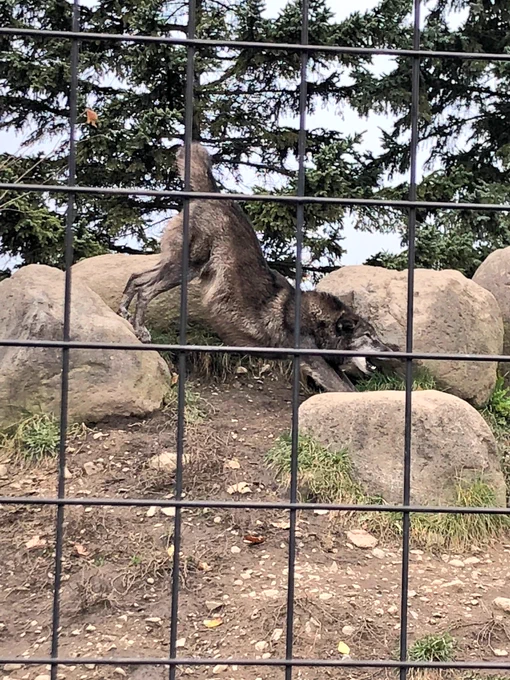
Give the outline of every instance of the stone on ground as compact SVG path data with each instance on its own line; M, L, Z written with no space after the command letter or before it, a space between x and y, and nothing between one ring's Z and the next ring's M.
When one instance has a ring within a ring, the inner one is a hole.
M416 352L449 353L500 354L503 348L503 319L495 297L479 285L453 270L438 271L415 269L414 321L414 348ZM316 289L337 295L352 305L356 312L372 322L382 341L405 350L407 295L407 271L392 271L379 267L361 265L344 267L324 277ZM435 379L439 387L479 407L489 399L496 382L497 366L496 362L428 361L415 361L416 366L424 365Z
M480 478L493 488L498 506L505 506L506 491L505 480L500 466L495 439L488 425L476 409L457 397L434 390L416 391L412 396L412 439L411 502L420 505L454 504L456 488L460 480L468 484ZM387 503L402 504L403 492L404 427L405 393L397 391L355 393L326 393L313 396L302 404L299 411L300 430L310 434L323 445L334 451L347 450L352 464L354 478L361 483L366 493L371 496L382 496Z
M169 377L167 365L156 352L110 350L70 349L69 412L72 421L95 422L111 416L142 416L158 409L168 389ZM12 277L0 282L0 338L25 340L62 340L64 311L64 273L57 269L41 265L30 265L20 269ZM62 350L58 348L0 347L0 425L4 427L16 422L27 413L52 413L58 416L61 396ZM78 281L73 281L71 307L71 341L86 342L140 344L134 335L130 324L118 316L92 291Z

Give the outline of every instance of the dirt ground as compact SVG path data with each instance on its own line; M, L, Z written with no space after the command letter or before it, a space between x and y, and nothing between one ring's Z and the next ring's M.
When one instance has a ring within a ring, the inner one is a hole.
M100 507L75 506L65 508L60 654L67 657L164 657L168 654L173 517L156 508ZM281 511L192 509L183 511L178 638L178 656L189 657L260 659L285 656L285 628L288 550L288 513ZM401 573L401 545L381 541L375 550L355 548L345 536L349 520L332 513L301 512L298 516L294 634L294 653L296 657L339 659L338 642L349 645L351 657L358 659L394 659L398 651ZM231 385L193 387L200 390L208 416L187 429L186 453L191 457L183 472L186 498L205 499L281 500L286 496L263 460L274 438L290 429L291 389L282 378L241 376ZM409 643L426 634L449 631L456 641L455 659L499 661L510 649L510 615L493 610L494 597L510 597L510 544L486 548L477 545L464 555L427 553L413 548L411 555L409 587ZM50 654L55 508L0 506L0 656L38 657ZM175 413L170 410L147 419L100 423L69 444L67 494L71 496L172 499L173 475L148 468L147 461L157 453L175 450ZM10 461L8 477L0 480L0 495L54 495L56 483L53 461L23 470ZM87 666L60 667L61 679L128 678L135 680L166 679L169 669L139 666ZM285 676L281 667L179 667L177 675L232 680L274 680ZM296 668L295 679L397 677L393 671L364 669ZM8 665L0 676L10 680L42 680L50 672L44 667ZM229 493L226 489L240 482L247 483L248 494ZM247 542L246 536L260 537L262 543Z

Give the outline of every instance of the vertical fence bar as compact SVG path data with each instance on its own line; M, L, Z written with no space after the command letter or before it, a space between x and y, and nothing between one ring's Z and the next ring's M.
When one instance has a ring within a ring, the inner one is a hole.
M293 638L296 548L296 529L297 513L295 509L290 509L287 596L286 637L286 653L285 680L291 680L293 671L292 659L293 655ZM298 138L298 172L297 197L305 196L306 115L307 95L307 73L308 55L305 51L300 53L299 133ZM299 418L300 374L300 356L293 356L292 408L290 502L297 502L298 474ZM300 348L301 302L302 254L304 218L304 206L301 201L296 208L296 259L294 347ZM308 24L309 0L302 0L301 17L302 22L301 41L303 45L308 44Z
M178 614L180 567L180 556L182 521L181 507L176 507L175 511L173 547L174 545L171 595L170 636L169 652L171 660L177 657ZM193 122L194 70L195 46L187 45L185 104L184 157L184 190L190 192L191 162L191 149ZM178 365L179 374L178 387L177 453L175 487L175 496L178 500L182 498L184 441L185 429L185 401L186 355L185 351L180 351ZM188 279L189 263L189 236L190 198L185 198L183 204L183 231L181 288L179 330L179 344L186 345L187 329ZM192 40L195 36L196 16L196 0L189 0L188 9L188 24L187 37ZM169 667L169 680L175 680L177 666L173 665Z
M54 569L54 585L52 615L51 658L55 660L51 664L51 680L57 679L60 618L60 592L61 588L64 521L64 505L58 503L56 517L56 539ZM73 38L71 42L69 106L69 141L68 186L73 187L76 183L76 132L79 41ZM60 431L58 465L58 498L63 499L65 494L66 445L68 422L69 365L69 348L64 347L62 351L62 370L60 416ZM70 341L71 301L71 268L73 260L73 229L75 214L75 192L70 192L68 196L65 237L65 279L64 302L63 337L64 341ZM74 0L72 8L72 32L79 31L79 0Z
M417 196L417 155L419 138L418 133L419 99L420 73L420 57L415 55L412 59L411 137L410 142L410 177L409 200L415 201ZM410 513L406 510L403 514L403 532L401 597L400 660L405 661L407 657L409 563L410 537ZM408 506L410 502L411 478L412 397L413 371L413 360L409 357L406 361L405 391L404 477L403 503ZM406 352L412 352L413 346L414 282L416 222L416 208L412 207L409 211L408 226L408 286L407 309ZM413 49L419 50L420 44L420 0L414 0L413 15ZM400 680L406 680L407 674L407 668L403 667L400 671Z

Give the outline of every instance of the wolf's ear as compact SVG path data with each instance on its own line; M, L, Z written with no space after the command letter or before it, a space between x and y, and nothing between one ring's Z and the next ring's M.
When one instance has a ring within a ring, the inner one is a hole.
M342 303L351 308L355 307L354 306L354 291L350 291L350 292L336 296Z

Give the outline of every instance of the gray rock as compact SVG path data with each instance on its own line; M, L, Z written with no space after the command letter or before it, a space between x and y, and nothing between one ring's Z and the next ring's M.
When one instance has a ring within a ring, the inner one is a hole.
M475 273L472 280L488 291L493 294L499 305L502 315L504 326L504 335L503 354L510 355L510 296L509 292L510 286L510 247L506 247L492 252L480 266ZM501 372L507 375L506 382L509 383L510 363L501 363L500 368Z
M436 271L415 269L414 322L414 348L415 352L451 353L500 354L503 348L503 319L495 296L454 270ZM324 277L316 288L348 300L357 313L371 320L382 341L405 350L407 296L407 271L398 272L364 265L344 267ZM423 362L416 360L416 366L425 365L436 381L438 386L478 406L486 402L495 386L497 369L496 362L427 361Z
M505 507L506 485L499 461L495 439L483 417L471 406L457 397L437 391L415 391L412 396L412 439L411 502L423 505L454 504L458 479L470 482L481 477L494 489L497 506ZM313 396L302 404L299 411L300 430L309 433L323 445L334 451L347 449L352 463L354 475L370 496L382 496L387 503L401 503L403 496L404 420L405 393L394 391L356 393L326 393Z
M72 421L95 422L110 416L142 416L159 408L168 389L169 379L167 364L155 351L85 350L70 350L69 399L69 413ZM63 336L64 296L64 273L57 269L40 265L31 265L22 268L11 277L0 282L0 337L24 340L61 340ZM20 412L59 413L61 390L62 350L49 348L0 347L0 425L4 427L18 421ZM71 339L75 341L139 344L129 323L112 312L99 296L75 280L72 285L71 320Z

